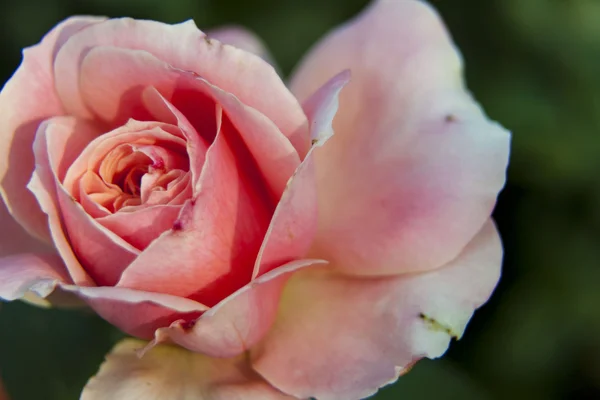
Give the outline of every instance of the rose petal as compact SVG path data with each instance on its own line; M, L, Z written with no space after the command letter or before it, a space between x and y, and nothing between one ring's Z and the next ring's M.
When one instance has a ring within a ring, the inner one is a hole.
M49 295L60 282L68 282L69 278L60 257L54 254L21 254L19 255L10 256L0 258L0 298L10 301L22 298L29 292L32 292L38 296L43 298Z
M333 122L339 108L339 95L344 86L349 83L351 74L349 70L345 70L335 76L328 81L307 99L303 105L304 110L309 120L311 142L314 147L316 145L321 146L334 135Z
M75 294L93 308L96 313L113 325L130 335L145 339L150 339L158 328L168 326L173 322L179 320L192 321L198 318L209 307L192 300L167 294L143 291L131 289L114 287L86 287L64 284L59 286L63 291Z
M498 234L492 222L488 222L458 258L436 271L390 278L358 279L333 273L330 269L300 271L289 282L283 297L277 321L262 343L254 351L253 364L257 371L271 383L283 391L301 398L314 397L325 400L336 399L358 399L371 395L380 387L397 378L398 372L410 367L415 361L423 357L436 358L443 354L452 338L460 338L474 310L488 299L499 278L502 252Z
M154 87L189 120L197 132L210 143L216 134L215 107L214 101L204 92L189 86L183 77L190 77L186 81L193 80L193 75L189 73L184 74L145 51L124 49L107 46L92 48L86 55L80 66L80 92L86 105L97 117L107 121L116 126L120 125L131 118L142 120L152 120L151 116L143 103L143 93L146 87L150 86Z
M239 99L193 74L175 69L147 52L103 47L91 50L86 56L82 65L80 78L83 97L100 116L115 114L117 105L122 108L124 103L133 104L140 103L141 99L134 99L132 91L137 90L140 98L143 92L142 88L151 85L171 104L185 116L197 120L193 124L198 132L211 143L216 132L215 123L215 102L220 105L228 118L222 123L231 123L240 134L273 192L273 198L279 199L289 178L300 162L300 158L292 145L272 121L256 110L242 103ZM123 115L131 115L129 110Z
M504 181L509 148L510 135L499 126L489 122L468 94L463 85L460 59L436 13L425 2L378 0L356 19L326 37L308 56L293 79L292 88L299 99L305 99L333 75L345 69L352 70L352 82L342 91L339 110L334 121L335 137L316 152L319 202L319 231L311 257L326 259L348 272L365 275L384 275L433 269L453 259L481 227L490 214Z
M153 191L148 198L146 202L147 205L156 205L160 204L177 205L181 205L185 203L185 201L193 197L192 185L189 172L188 173L182 174L169 183L164 191Z
M233 129L237 131L252 156L269 187L275 201L279 200L286 186L288 180L300 163L300 159L298 154L287 139L280 132L275 125L263 115L255 110L243 104L232 95L223 91L207 82L202 82L207 86L212 95L222 108L227 117L223 119L223 124L231 124Z
M54 304L56 299L60 306L68 301L72 305L72 300L67 294L73 293L88 303L101 316L127 333L138 337L151 338L156 329L166 326L177 320L194 320L209 307L192 300L160 293L152 293L122 288L106 287L83 287L69 284L70 280L60 257L53 254L35 255L31 253L0 258L0 298L11 301L21 298L29 294L35 294L39 299L51 295L50 300ZM53 292L57 286L60 293Z
M81 400L141 399L149 400L182 399L207 400L277 400L292 399L269 385L252 370L243 356L233 359L215 359L172 346L159 346L140 359L137 355L137 351L144 346L144 342L131 339L125 339L116 345L100 368L98 374L89 381L81 395Z
M18 253L31 252L51 252L53 248L29 235L13 218L9 213L2 199L0 197L0 257Z
M99 224L84 211L80 204L76 203L59 182L58 175L70 165L83 149L98 133L95 127L71 117L55 117L44 122L37 133L34 148L36 159L36 173L42 186L33 185L32 190L41 204L50 201L52 204L42 204L53 208L59 207L60 216L64 224L64 232L60 220L51 219L51 228L54 241L76 284L81 280L89 286L90 282L82 274L89 273L98 285L111 285L116 283L123 269L137 256L138 250L134 248ZM85 273L81 268L81 264L85 266ZM68 241L65 237L66 232L69 237ZM77 254L77 259L73 254Z
M80 287L73 285L61 285L61 289L78 294L86 298L91 300L95 299L117 301L131 304L150 303L184 313L195 312L202 312L208 310L208 307L189 299L160 293L143 292L125 288L109 287Z
M221 26L221 27L208 31L207 36L211 39L215 39L224 44L230 45L257 55L270 64L274 66L273 58L269 53L263 41L256 35L245 28L240 26Z
M186 348L193 351L216 357L232 357L247 351L263 337L271 326L277 313L281 293L285 284L296 270L327 262L320 260L298 260L282 266L271 272L253 281L202 315L192 326L184 321L176 321L170 327L157 330L154 341L150 343L149 348L169 339Z
M124 273L117 286L167 293L192 298L210 306L214 305L250 281L253 265L273 211L263 180L255 173L256 168L251 157L236 132L228 131L224 125L209 150L195 198L185 205L172 230L165 233L151 244Z
M48 217L48 224L53 243L65 264L67 270L72 281L76 284L81 284L87 286L94 285L94 282L82 267L74 254L64 229L58 204L56 178L50 166L49 154L45 151L46 145L44 138L36 139L39 154L36 158L36 168L27 187L34 195L43 211ZM93 136L94 128L80 121L82 128L81 138L86 142L86 136ZM40 127L38 131L45 131L49 125L49 121L45 121ZM69 121L69 117L57 117L58 119L63 118Z
M207 151L209 145L198 133L183 114L175 107L154 87L147 87L142 93L142 99L149 112L159 120L167 122L178 126L185 137L187 142L187 151L190 163L190 169L192 176L192 185L195 186L200 178L202 169L204 165ZM218 125L221 117L221 113L220 109L215 109L215 118ZM214 129L216 136L218 126Z
M317 201L314 161L311 150L308 155L290 179L287 188L283 194L275 210L255 261L252 280L280 266L293 260L303 258L310 248L315 236L317 225Z
M28 232L47 241L50 237L47 224L47 219L34 197L25 187L34 169L34 160L32 146L39 123L46 118L64 113L61 103L55 93L52 66L55 54L69 36L82 29L104 19L92 17L73 17L62 22L46 35L40 43L24 50L22 63L14 74L7 82L0 93L0 107L2 114L0 121L0 194L19 223L23 225Z
M144 50L173 66L180 69L194 72L225 91L232 93L245 104L260 111L276 124L283 133L290 139L302 157L309 147L306 119L296 99L288 90L272 67L261 59L248 52L209 39L194 25L193 21L175 25L168 25L152 21L144 21L128 19L113 19L85 30L74 36L61 48L55 63L55 76L57 90L68 112L81 116L91 116L79 91L79 67L84 55L91 49L98 46L111 46L129 49Z
M179 212L184 201L191 196L189 177L183 179L181 183L160 192L164 196L162 206L154 206L158 197L150 194L150 198L144 199L143 177L141 199L145 204L138 206L128 206L121 208L120 212L111 213L106 207L114 206L115 201L122 196L122 192L112 184L108 185L99 177L115 173L109 167L103 168L109 163L105 157L121 145L136 147L139 152L147 150L153 145L157 147L154 151L161 151L160 163L166 168L187 168L186 142L182 139L180 130L175 126L163 123L135 121L131 120L127 124L92 141L71 166L64 181L64 186L81 204L86 211L102 226L138 250L144 249L149 243L171 227ZM101 202L109 203L105 208ZM179 170L183 175L188 173ZM94 194L89 196L86 191ZM113 180L108 175L109 181ZM81 189L77 189L78 183Z
M160 205L141 209L133 212L120 212L104 217L97 219L98 222L138 249L143 250L154 240L164 232L171 229L181 210L181 206Z
M313 147L288 182L287 187L278 204L256 261L252 279L292 260L305 257L313 241L317 226L317 197L315 176L314 153L315 147L322 146L333 134L332 122L337 110L339 93L349 79L349 73L345 71L331 79L310 98L305 106L310 124L310 131Z
M77 182L89 169L103 175L101 168L103 162L108 154L120 145L128 144L141 146L159 143L174 151L179 149L177 157L186 159L186 143L177 127L170 124L157 122L145 122L133 120L129 120L126 124L110 132L94 136L89 143L68 166L64 179L59 175L59 179L67 191L76 197L80 195Z

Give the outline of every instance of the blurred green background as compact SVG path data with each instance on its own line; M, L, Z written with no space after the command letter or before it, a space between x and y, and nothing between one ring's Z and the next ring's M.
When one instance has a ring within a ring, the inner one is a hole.
M600 399L600 0L446 0L432 2L441 12L466 59L466 75L470 87L491 116L514 132L512 160L508 181L495 214L505 242L506 252L503 278L492 300L475 316L463 340L454 344L443 360L422 362L396 384L381 391L375 399ZM357 13L368 1L362 0L19 0L6 0L0 3L0 82L8 79L20 61L20 49L36 42L58 21L72 14L93 14L155 19L171 23L193 18L202 29L226 23L243 24L259 34L268 43L284 74L288 74L304 52L328 30ZM97 369L105 354L122 335L92 314L79 311L43 310L19 303L3 304L0 313L0 371L13 400L75 400L83 384Z

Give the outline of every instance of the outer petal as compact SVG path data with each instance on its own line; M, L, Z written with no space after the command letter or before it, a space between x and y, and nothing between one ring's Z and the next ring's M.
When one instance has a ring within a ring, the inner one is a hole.
M262 40L252 32L240 26L223 26L216 29L213 29L206 33L210 39L215 39L224 44L230 45L243 50L247 51L256 55L273 65L273 60Z
M26 252L47 251L51 251L50 247L37 240L28 234L13 218L9 213L2 199L0 199L0 257L12 254Z
M333 75L345 69L352 70L352 82L342 91L339 110L334 121L335 136L316 153L320 218L318 236L311 256L330 260L340 268L356 274L381 275L433 269L456 257L488 218L495 203L497 194L504 184L510 136L499 126L489 122L467 93L462 83L460 58L436 13L423 2L411 0L378 0L359 17L331 34L312 51L299 69L292 82L293 92L303 100Z
M443 354L452 338L460 338L473 311L487 300L499 278L502 251L498 235L492 222L488 222L458 258L442 268L432 272L389 278L359 279L333 274L329 270L300 272L289 282L284 295L278 319L272 329L253 355L253 364L256 370L275 386L287 393L300 397L315 397L320 400L337 399L344 400L359 399L372 394L380 387L397 378L400 373L422 357L436 358Z
M157 328L167 326L173 321L182 319L193 320L209 308L190 299L158 293L152 293L113 287L84 287L72 285L60 257L56 255L44 255L24 254L0 258L0 298L9 301L25 298L31 294L43 299L50 295L50 302L67 305L75 304L69 295L74 294L92 306L102 317L131 335L147 338L151 338Z
M100 369L97 375L88 382L81 396L81 400L143 399L150 400L273 400L292 399L272 387L250 368L244 356L232 359L215 359L171 346L162 346L155 348L141 359L135 353L146 343L135 340L127 339L117 344Z
M49 250L49 252L34 254L29 253L9 256L0 258L0 299L11 301L19 299L34 305L45 307L53 306L70 307L78 307L85 304L75 296L62 290L54 290L57 286L70 281L67 271L60 257L55 254L51 249L47 249L43 245L37 249Z
M288 280L297 270L311 266L326 263L321 260L299 260L283 266L253 281L205 313L192 325L183 321L177 321L167 328L160 329L156 332L154 340L150 347L167 340L171 340L188 349L197 352L216 357L229 357L236 356L246 351L263 338L275 319L283 288Z
M24 50L22 64L0 92L0 107L2 117L0 119L0 193L14 216L29 232L45 240L49 239L47 220L34 197L26 188L34 168L34 159L32 149L33 140L39 124L45 118L64 114L63 107L54 90L53 65L54 56L65 41L74 33L91 24L99 22L102 18L86 17L74 17L66 20L58 25L37 45Z
M65 270L61 259L56 255L45 255L23 254L14 256L0 258L0 298L10 301L22 298L29 292L33 292L38 296L43 298L49 295L59 283L68 282L69 278Z
M128 19L114 19L89 28L72 37L61 49L55 63L57 90L67 110L75 115L90 116L79 91L79 68L82 57L90 49L97 46L108 46L144 50L177 68L194 72L225 91L236 95L243 103L260 111L276 124L281 131L289 138L303 157L309 146L306 119L297 101L285 86L273 68L261 59L246 51L211 40L190 21L176 25L168 25L151 21L139 21Z
M177 320L191 321L197 319L208 307L192 300L166 294L142 291L132 289L111 287L85 287L70 285L60 285L61 289L75 294L91 306L101 317L130 335L146 339L150 339L158 328L166 326Z

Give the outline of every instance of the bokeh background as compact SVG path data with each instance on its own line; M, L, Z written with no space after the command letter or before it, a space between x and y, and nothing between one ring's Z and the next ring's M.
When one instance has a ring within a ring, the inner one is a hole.
M490 115L514 132L512 159L508 182L495 213L506 247L504 274L493 299L477 313L462 341L453 344L446 357L438 361L423 361L397 383L381 391L375 399L600 399L600 0L446 0L432 2L440 11L465 57L467 83ZM174 23L193 18L202 29L228 23L242 24L259 34L270 48L286 76L305 51L328 30L357 13L368 0L5 0L0 3L0 83L8 79L20 61L20 48L36 43L57 21L74 14L94 14L154 19ZM90 313L80 311L44 310L20 303L0 305L0 373L13 400L76 400L82 387L98 367L107 351L123 335Z

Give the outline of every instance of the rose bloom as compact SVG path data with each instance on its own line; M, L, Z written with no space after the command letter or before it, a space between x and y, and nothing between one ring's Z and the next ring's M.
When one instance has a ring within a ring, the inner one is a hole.
M133 337L118 344L84 390L81 399L282 399L286 398L357 399L369 396L407 371L418 359L441 357L452 339L460 338L472 313L488 299L499 278L502 253L499 237L490 216L504 181L511 135L488 119L464 87L461 58L437 14L427 4L412 0L378 0L356 18L323 38L301 63L287 86L277 74L259 40L239 27L204 34L191 21L175 25L139 20L74 17L59 24L36 45L25 50L22 63L0 93L0 173L2 197L16 224L3 209L0 269L0 297L57 305L83 301L105 319Z

